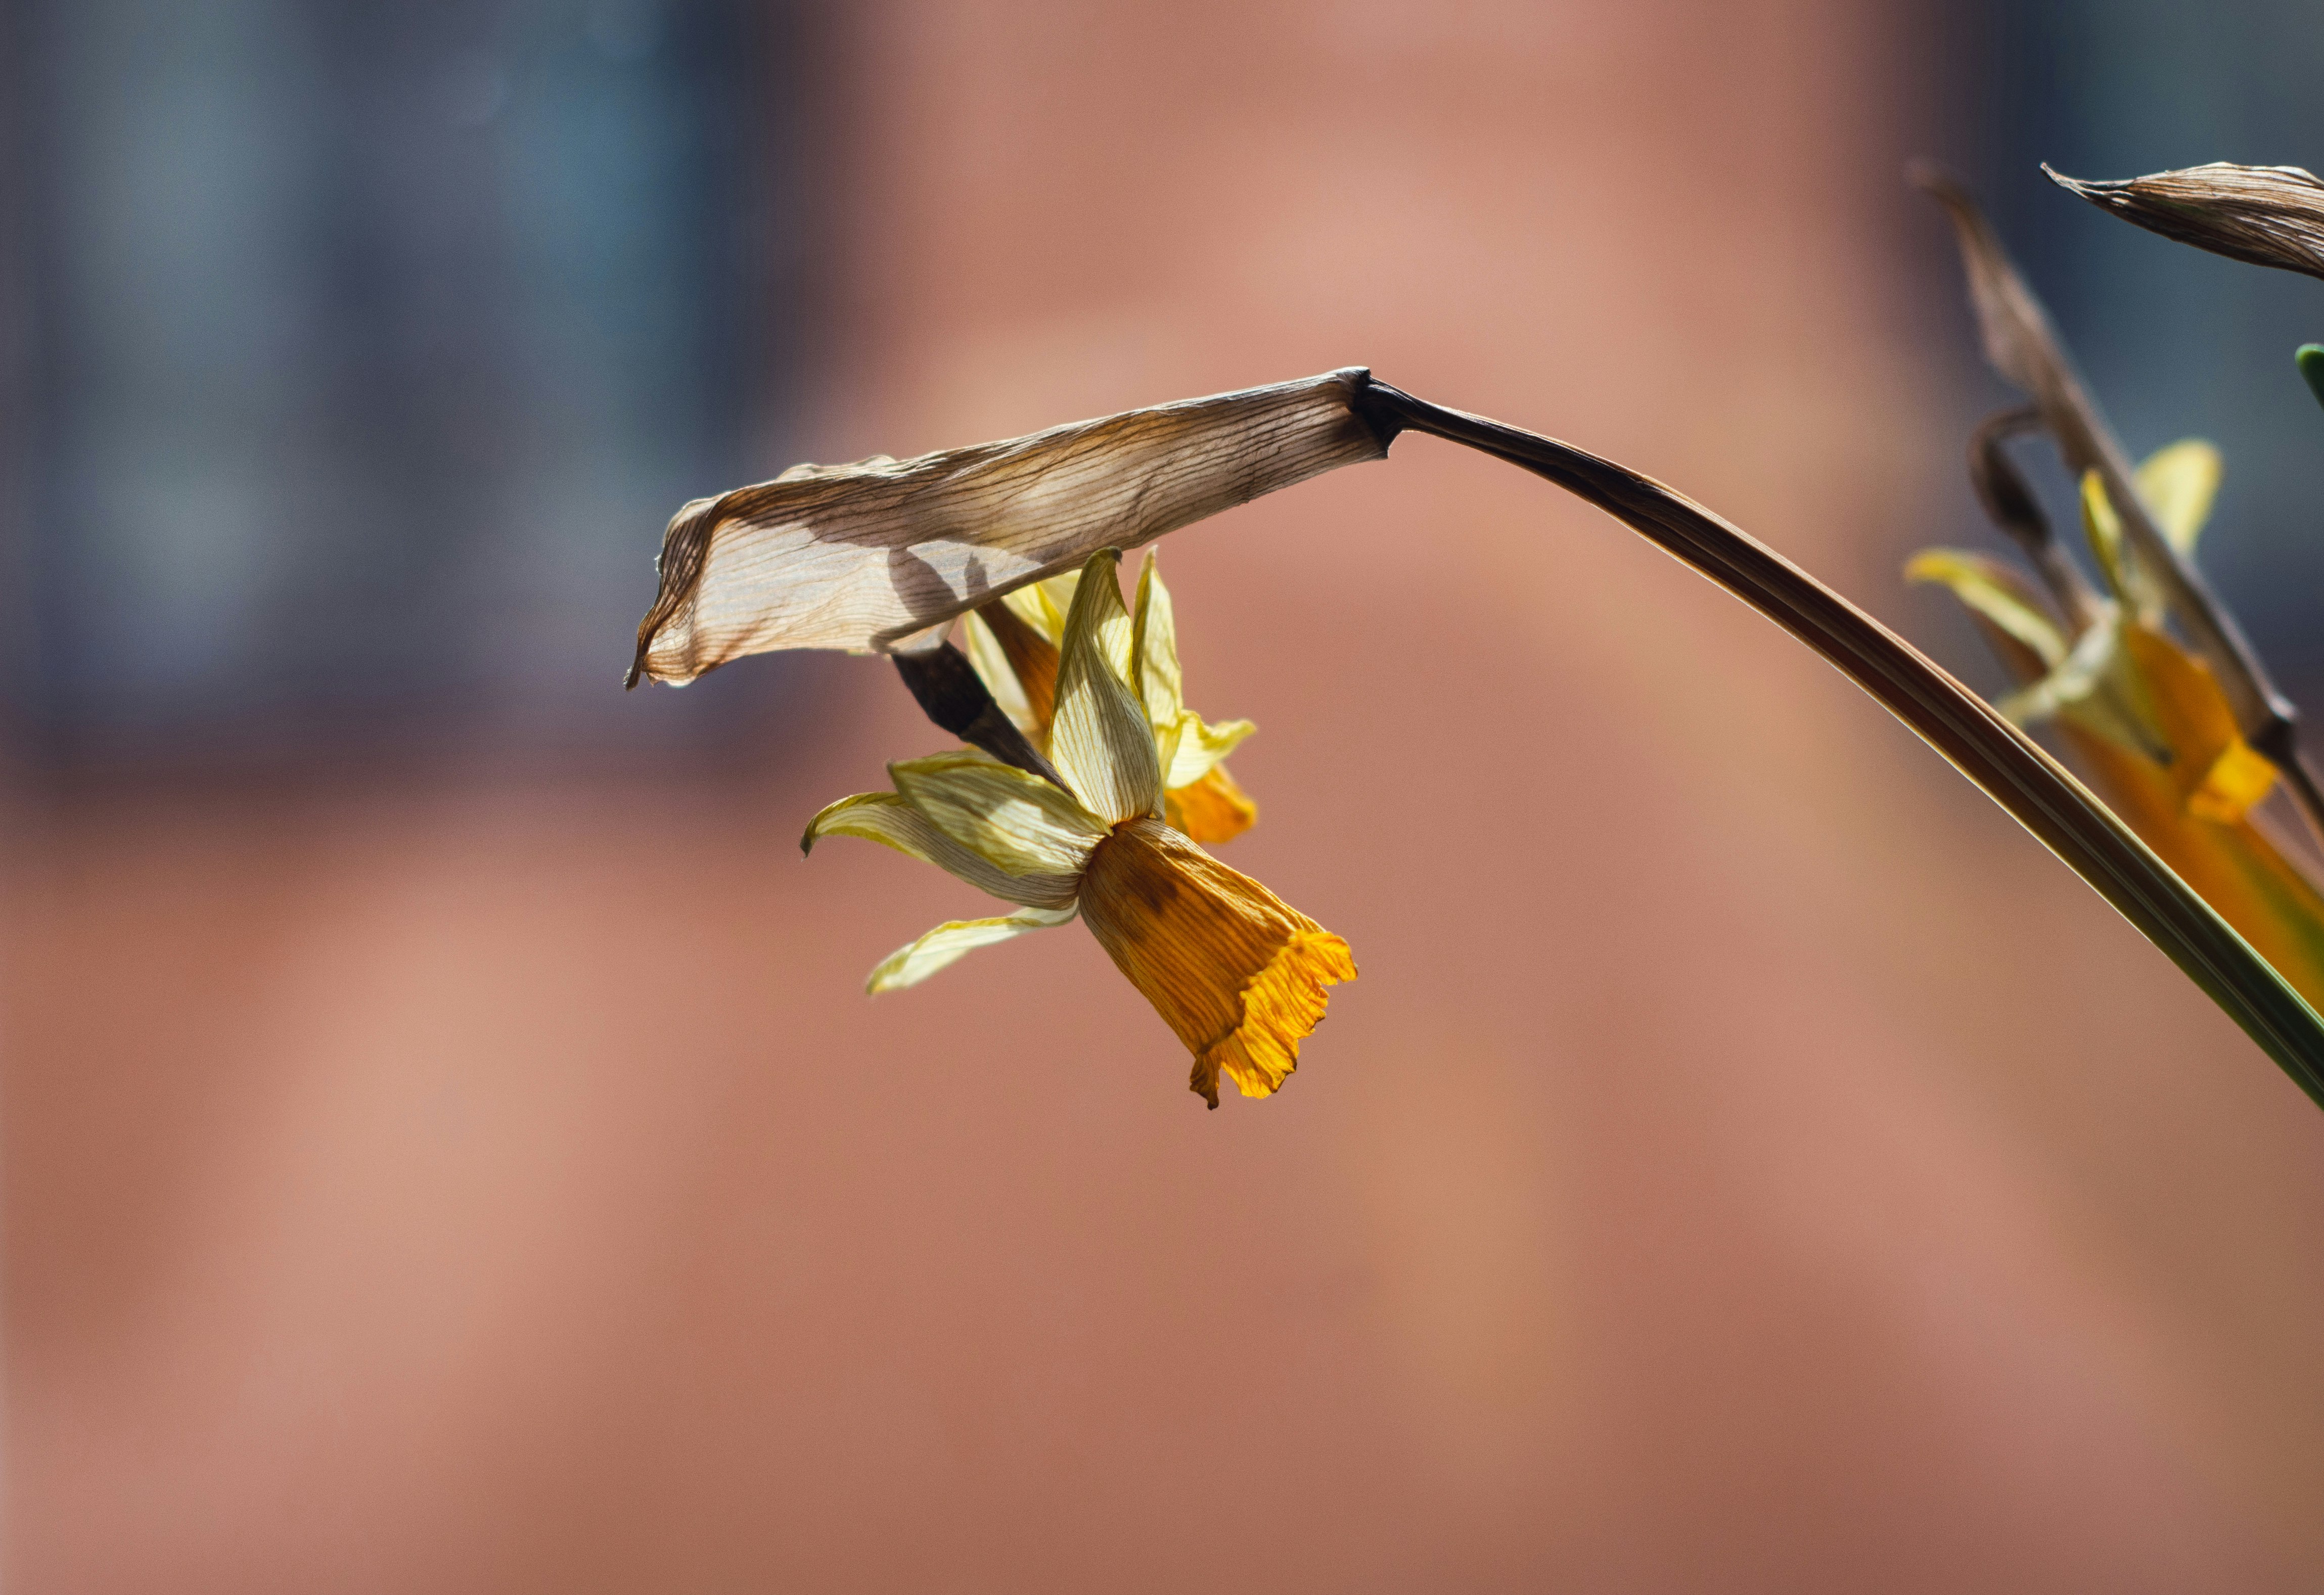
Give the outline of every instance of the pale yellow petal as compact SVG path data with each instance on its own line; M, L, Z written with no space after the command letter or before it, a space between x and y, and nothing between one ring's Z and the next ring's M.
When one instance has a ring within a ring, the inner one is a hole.
M1950 590L1962 604L2038 655L2046 668L2054 668L2065 660L2068 644L2063 630L2046 604L2015 571L1985 555L1943 548L1925 549L1913 557L1904 569L1908 581L1940 584Z
M1256 728L1244 719L1212 725L1185 705L1183 672L1176 646L1174 602L1159 575L1157 555L1150 549L1144 558L1133 615L1132 655L1138 666L1135 686L1155 730L1166 790L1196 782Z
M1000 656L991 668L1008 674L1015 683L1025 717L1019 724L1036 748L1046 755L1054 707L1059 653L1047 635L1025 621L1018 607L1007 601L982 605L970 617L976 623L972 632Z
M893 954L874 968L867 982L867 991L875 994L914 985L974 950L1032 931L1056 927L1073 920L1076 910L1069 907L1056 912L1033 911L1024 914L944 923Z
M2106 493L2100 474L2094 468L2085 472L2080 484L2080 502L2086 535L2109 589L2119 598L2124 596L2126 579L2124 536L2118 516Z
M1014 725L1039 748L1038 731L1044 730L1036 715L1026 687L991 626L977 611L963 616L962 633L964 650L973 668Z
M2127 544L2121 521L2096 467L2085 472L2080 484L2080 504L2087 538L2112 592L2143 623L2157 623L2165 610L2164 599Z
M1222 864L1160 821L1143 820L1121 826L1093 854L1082 900L1084 921L1123 973L1144 994L1194 1056L1190 1085L1215 1108L1222 1073L1249 1096L1266 1096L1278 1088L1296 1066L1299 1043L1322 1020L1327 1003L1323 986L1357 978L1347 943L1284 903L1265 887Z
M1011 874L942 832L896 792L864 794L844 798L821 811L810 823L802 840L802 852L809 852L822 835L850 835L873 841L908 855L932 863L991 896L1028 907L1053 909L1071 907L1079 890L1076 872Z
M1204 721L1198 712L1185 710L1169 734L1160 739L1170 753L1165 777L1166 788L1182 788L1199 780L1256 731L1255 725L1248 720L1235 720L1213 724Z
M1042 634L1054 644L1062 643L1065 626L1082 574L1078 567L1032 585L1040 615L1039 624Z
M1055 582L1043 584L1045 588L1056 590L1064 605L1057 640L1062 658L1066 631L1071 627L1074 606L1079 600L1083 577L1095 575L1107 584L1090 609L1092 635L1105 664L1126 686L1132 684L1133 622L1121 602L1118 576L1120 550L1106 549L1093 556L1081 571L1071 574L1071 585L1060 589Z
M2189 438L2157 451L2136 468L2135 488L2150 511L2159 530L2181 556L2191 556L2210 513L2222 475L2222 460L2218 447L2205 440Z
M1176 649L1174 613L1168 591L1159 578L1157 555L1149 549L1144 558L1133 608L1130 683L1146 713L1156 737L1157 760L1166 790L1177 757L1183 719L1182 678Z
M2119 667L2121 623L2117 615L2089 628L2058 664L2035 682L2007 696L1994 706L2020 727L2028 727L2057 716L2065 706L2089 699L2108 673ZM2150 747L2160 742L2158 737L2150 741Z
M1069 794L1043 779L976 752L964 751L892 764L890 774L904 800L951 839L1013 876L1075 875L1108 827Z
M2126 623L2116 607L2109 605L2103 617L2079 638L2063 660L2041 678L1997 702L1993 707L2024 729L2052 718L2063 718L2089 732L2158 761L2169 761L2172 748L2157 720L2151 695L2121 644Z
M1162 795L1161 768L1153 732L1127 680L1131 626L1117 583L1118 550L1103 550L1089 560L1069 613L1061 652L1056 711L1050 736L1050 760L1089 812L1110 824L1158 812Z
M1176 649L1174 606L1168 591L1159 576L1157 552L1148 549L1143 560L1133 616L1133 655L1137 668L1134 685L1157 733L1176 724L1183 710L1183 675Z
M1054 646L1061 640L1065 617L1079 569L1013 589L999 602L1023 622L1032 632Z
M632 675L680 683L741 655L781 648L881 649L1026 583L1077 566L1100 546L1137 547L1176 528L1342 466L1385 457L1386 444L1353 407L1369 374L1352 368L1303 381L1139 410L1006 440L923 456L800 472L686 505L665 530L657 597L641 626Z
M1165 818L1169 825L1200 844L1214 844L1231 840L1257 823L1258 806L1234 779L1223 763L1213 766L1198 780L1165 791Z

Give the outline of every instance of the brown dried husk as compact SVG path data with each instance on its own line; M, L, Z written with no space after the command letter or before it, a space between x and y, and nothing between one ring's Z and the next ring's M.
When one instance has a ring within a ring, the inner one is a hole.
M2070 178L2044 165L2043 170L2061 186L2094 205L2139 226L2196 247L2246 263L2324 277L2324 182L2303 168L2217 162L2115 181L2091 181Z
M797 466L777 479L689 503L669 522L659 559L659 593L641 626L631 677L680 685L736 657L783 648L882 650L1032 580L1076 567L1101 546L1129 549L1180 527L1342 466L1384 457L1386 447L1351 406L1368 373L1350 367L1309 379L1142 409L1009 439L899 460L879 456L849 466Z

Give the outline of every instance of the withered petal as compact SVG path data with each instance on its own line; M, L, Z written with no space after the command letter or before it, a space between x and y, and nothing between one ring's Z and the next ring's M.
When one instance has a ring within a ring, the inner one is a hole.
M1077 910L1069 904L1053 912L1034 908L1014 915L944 923L899 949L873 969L865 983L868 995L908 989L952 964L970 952L1032 932L1068 924Z
M630 684L643 675L678 685L742 655L788 647L879 650L1034 579L1076 567L1099 547L1127 548L1341 466L1385 457L1386 444L1351 406L1369 373L1351 367L1309 379L1138 410L1019 438L896 461L879 457L851 466L794 468L780 478L688 503L669 524L660 558L659 594L641 626Z
M801 841L802 852L810 853L816 841L826 835L850 835L878 843L907 855L932 863L994 897L1029 908L1057 909L1071 906L1079 891L1076 872L1012 873L946 834L895 792L854 795L825 807L809 824Z
M1063 787L977 752L964 751L890 763L889 774L899 797L942 834L1011 876L1055 877L1076 874L1090 850L1107 834L1105 823L1087 812Z
M979 607L964 617L964 629L970 641L970 654L979 671L1037 747L1046 750L1055 710L1056 686L1060 657L1057 647L1021 618L1006 602L997 601Z
M1089 811L1110 825L1160 811L1163 774L1154 733L1128 681L1132 625L1117 585L1118 553L1109 548L1093 555L1084 570L1068 613L1061 649L1049 754L1069 788Z
M2068 177L2043 164L2043 169L2057 184L2100 208L2154 233L2237 261L2324 277L2324 182L2302 168L2217 162L2115 181L2089 181Z
M2062 628L2047 605L2014 570L1986 556L1967 550L1941 548L1921 550L1904 566L1906 580L1946 585L1972 612L2035 655L2043 669L2055 668L2065 659L2069 646Z
M2290 747L2295 711L2276 688L2232 617L2192 566L2171 545L2137 494L2129 457L2078 374L2046 314L1969 191L1957 177L1932 162L1915 161L1908 170L1909 180L1942 204L1953 224L1987 357L2000 374L2029 392L2071 473L2078 478L2095 469L2119 515L2130 547L2203 657L2212 665L2246 738L2260 745Z

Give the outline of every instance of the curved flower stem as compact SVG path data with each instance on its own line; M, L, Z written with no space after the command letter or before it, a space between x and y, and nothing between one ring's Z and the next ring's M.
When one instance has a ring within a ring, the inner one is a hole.
M1652 479L1558 440L1425 401L1374 380L1356 395L1356 407L1388 442L1402 430L1419 431L1472 447L1539 475L1595 504L1783 626L1863 688L1994 799L2169 956L2263 1047L2311 1099L2324 1107L2324 1020L2237 933L2075 777L1973 693L1871 616L1737 527Z

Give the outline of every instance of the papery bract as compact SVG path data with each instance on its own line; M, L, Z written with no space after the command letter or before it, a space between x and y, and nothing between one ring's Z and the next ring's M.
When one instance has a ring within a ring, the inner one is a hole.
M641 626L631 676L679 685L742 655L792 647L882 650L1026 583L1077 567L1100 547L1125 549L1342 466L1384 457L1387 447L1351 402L1369 373L1351 367L1309 379L1142 409L1000 441L899 460L880 456L848 466L796 466L774 480L687 503L664 533L658 595Z

